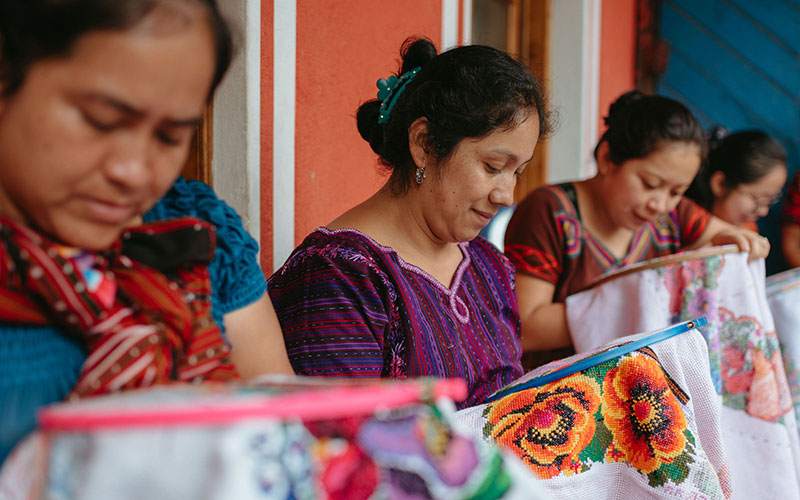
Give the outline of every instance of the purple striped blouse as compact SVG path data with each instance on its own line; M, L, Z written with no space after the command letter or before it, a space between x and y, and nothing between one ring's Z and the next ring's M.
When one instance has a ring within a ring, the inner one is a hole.
M290 360L296 372L302 375L337 377L386 377L397 378L427 376L466 379L470 395L459 407L477 405L492 393L521 376L520 323L514 288L514 270L507 258L482 237L460 245L463 257L449 289L421 269L405 262L394 249L380 245L365 234L351 229L331 230L321 227L310 234L268 282L269 292L281 324Z

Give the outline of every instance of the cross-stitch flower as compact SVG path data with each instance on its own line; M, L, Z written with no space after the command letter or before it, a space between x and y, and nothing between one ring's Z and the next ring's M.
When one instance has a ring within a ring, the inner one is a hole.
M600 402L600 386L593 378L582 375L575 375L541 387L517 392L490 404L484 412L489 425L491 438L520 456L540 478L551 478L563 472L570 474L578 470L575 465L578 461L577 456L592 440L596 431L595 418Z
M679 403L669 387L659 364L651 358L643 355L636 355L624 359L607 373L603 382L603 401L601 412L613 437L613 445L633 467L646 474L654 471L665 463L670 463L684 451L686 440L684 433L687 423Z

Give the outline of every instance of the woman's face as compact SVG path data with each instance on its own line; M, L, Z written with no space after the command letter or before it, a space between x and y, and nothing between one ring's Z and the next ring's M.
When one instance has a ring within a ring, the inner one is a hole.
M535 110L519 125L511 129L500 129L480 139L465 139L460 142L449 157L428 169L427 179L421 186L426 195L426 218L434 234L442 241L453 242L468 241L476 237L501 206L510 206L513 202L514 188L518 177L532 158L539 133L538 117Z
M603 181L604 197L608 215L617 227L636 230L661 215L669 212L675 208L699 169L701 158L701 150L697 144L686 142L673 142L664 145L645 157L627 160L620 165L613 165L607 158L608 146L601 147L598 153L598 169Z
M205 14L201 9L191 9L184 24L170 28L148 27L147 19L130 31L91 31L77 40L68 56L42 60L32 65L22 86L9 97L0 98L0 213L14 219L28 222L67 244L93 250L106 248L116 239L133 218L150 208L167 190L179 174L186 157L194 129L202 117L215 66L213 39Z
M771 206L779 201L781 191L787 179L787 172L785 166L781 164L777 164L755 182L739 185L732 189L725 186L723 172L712 174L712 186L715 196L712 211L714 215L736 226L742 226L756 221L767 214Z

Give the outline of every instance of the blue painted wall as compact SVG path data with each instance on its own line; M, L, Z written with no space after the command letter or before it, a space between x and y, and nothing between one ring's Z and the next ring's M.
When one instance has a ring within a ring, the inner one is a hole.
M789 178L800 166L800 0L661 0L659 35L670 43L670 57L667 69L657 85L657 92L677 99L689 106L705 128L718 124L733 131L748 128L759 128L781 141L788 151ZM775 272L785 267L780 253L779 230L780 207L776 207L759 225L762 233L770 238L774 249L767 262L768 272Z

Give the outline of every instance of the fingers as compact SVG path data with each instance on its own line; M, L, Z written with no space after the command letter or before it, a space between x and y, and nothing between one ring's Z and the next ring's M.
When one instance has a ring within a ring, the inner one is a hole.
M766 258L770 250L770 245L769 240L765 237L754 234L749 238L750 240L749 261L756 260L762 258Z

